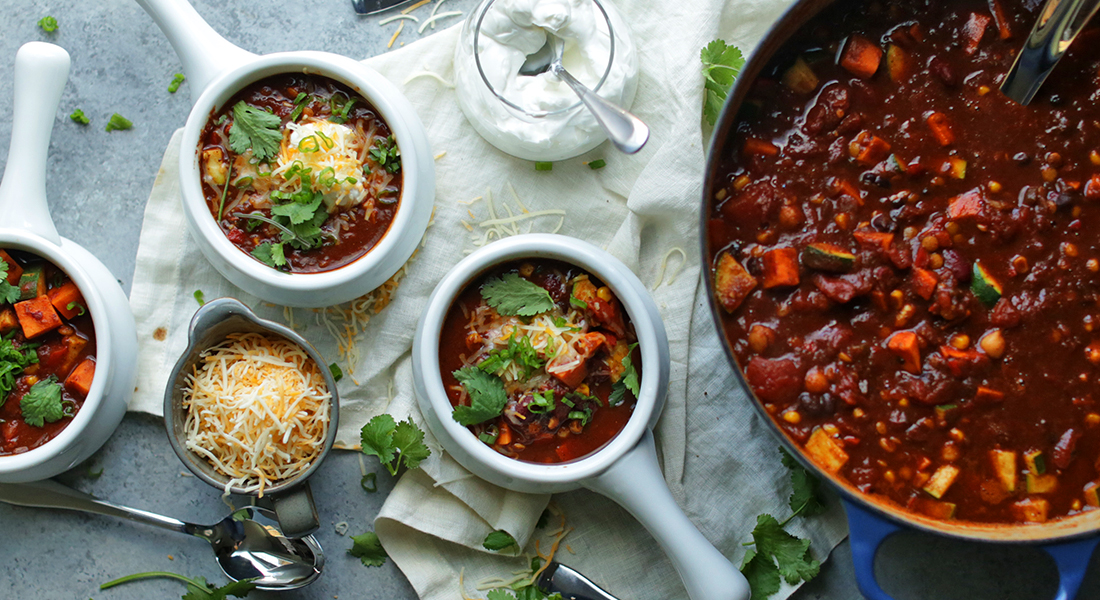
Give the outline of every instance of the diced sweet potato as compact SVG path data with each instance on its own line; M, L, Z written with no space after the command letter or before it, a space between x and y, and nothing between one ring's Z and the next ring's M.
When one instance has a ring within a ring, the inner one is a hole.
M888 350L897 356L902 359L903 368L907 371L913 374L921 374L921 362L919 344L916 334L911 331L898 331L889 337L887 341L887 346Z
M10 308L5 308L0 311L0 335L5 335L14 329L18 326L18 321L14 309Z
M888 250L894 238L894 234L890 233L886 233L869 231L854 231L853 236L863 247L870 248L881 247L882 250Z
M927 123L934 137L941 146L948 146L954 143L956 138L951 126L948 118L945 114L938 112L933 112L927 119Z
M58 373L67 373L71 371L81 356L88 342L87 339L74 334L66 336L63 341L64 347L57 360L56 367Z
M975 402L987 404L1001 402L1004 398L1004 393L985 386L979 386L975 398Z
M865 130L860 132L849 145L849 154L859 163L866 166L873 166L890 156L891 145L883 139Z
M46 296L41 296L18 303L14 307L25 337L29 339L33 339L57 328L62 325L62 321Z
M820 427L815 428L805 446L805 454L823 469L831 473L836 473L848 461L849 456L844 450L840 442L832 437Z
M549 373L571 389L576 388L588 374L587 362L597 349L604 345L606 338L602 333L592 332L586 334L575 341L573 345L574 353L563 353L550 360L546 368Z
M89 357L79 364L66 379L64 383L65 387L72 393L78 393L85 397L88 395L94 375L95 369L95 361Z
M982 214L984 207L985 201L980 189L976 188L964 193L950 200L948 207L948 219L955 220L970 217L976 217Z
M863 195L857 186L845 179L838 177L834 177L829 180L834 194L848 196L854 199L861 205L863 204Z
M872 77L878 69L883 55L883 50L874 43L866 38L858 35L852 35L848 39L844 52L840 61L840 66L844 68L856 76L865 79Z
M1001 40L1011 39L1012 35L1009 22L1002 5L999 0L991 0L991 4L994 21L998 29Z
M741 264L726 251L720 257L714 274L716 298L721 306L728 312L732 312L738 308L743 301L757 285L757 280L743 268Z
M0 260L3 260L8 266L6 281L12 285L17 285L23 272L23 268L16 263L6 251L0 249Z
M967 21L963 27L962 34L964 51L969 55L973 55L977 51L979 43L985 32L992 17L983 14L971 13Z
M953 465L942 465L933 473L931 478L923 488L923 490L935 498L940 499L947 492L961 471Z
M1034 499L1028 498L1012 504L1011 507L1013 514L1018 521L1024 522L1041 523L1047 521L1050 505L1047 500L1040 498Z
M932 297L938 284L938 278L934 273L928 270L915 267L912 271L912 283L914 292L923 299L928 300Z
M764 271L763 280L763 288L768 289L785 286L797 286L800 282L798 256L798 249L791 247L771 249L763 254L762 261Z
M86 312L86 304L77 286L71 281L70 281L57 288L51 289L48 293L51 303L60 315L66 319L71 319Z

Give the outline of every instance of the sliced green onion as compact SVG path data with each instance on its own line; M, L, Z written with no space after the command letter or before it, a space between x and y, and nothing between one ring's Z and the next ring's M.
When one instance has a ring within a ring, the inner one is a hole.
M205 299L204 294L202 290L196 290L193 295L195 299L198 303L201 306L205 305Z
M368 493L373 493L377 492L377 483L376 485L377 474L372 472L365 475L361 478L361 488Z
M242 177L235 181L233 185L238 188L245 188L250 187L253 181L253 177L246 176Z
M498 439L498 435L494 435L486 432L484 432L478 435L479 440L489 445L494 445Z
M176 93L182 83L185 79L184 74L176 73L173 78L168 87L168 93Z
M329 365L329 369L334 381L339 382L343 377L343 372L337 363L332 363Z
M326 151L334 148L335 144L334 140L327 136L319 129L318 129L316 133L320 138L322 142L322 145Z
M594 170L600 169L606 166L606 161L603 159L596 159L598 160L591 161L587 163L590 168Z
M301 140L297 147L300 153L312 153L320 151L320 144L315 136L311 135Z
M317 181L320 186L324 188L330 188L336 183L335 170L331 167L325 167L318 175Z
M551 171L553 167L553 163L548 161L535 162L535 171Z
M218 222L220 223L223 218L224 207L230 183L233 168L233 164L231 161L226 178L226 182L221 195L218 214Z

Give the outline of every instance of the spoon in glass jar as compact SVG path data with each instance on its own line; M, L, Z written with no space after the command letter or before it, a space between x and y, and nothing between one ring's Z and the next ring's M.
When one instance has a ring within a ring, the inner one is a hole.
M325 560L321 547L313 536L291 539L284 537L274 525L275 521L265 508L255 507L242 508L216 524L208 526L193 524L148 512L112 504L50 480L40 482L16 484L0 483L0 501L19 506L73 510L123 518L206 539L212 545L223 572L232 580L252 579L259 590L288 590L300 588L311 583L321 574Z
M563 39L547 31L545 44L536 53L527 56L518 73L525 76L534 76L548 71L566 83L578 96L595 118L615 147L627 154L637 153L647 142L649 134L649 127L635 116L620 107L601 97L581 83L566 70L562 63L564 44Z

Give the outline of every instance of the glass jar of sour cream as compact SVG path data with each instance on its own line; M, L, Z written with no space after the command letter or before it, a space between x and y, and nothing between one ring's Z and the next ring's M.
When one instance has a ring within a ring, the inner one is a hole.
M527 57L537 52L546 43L546 31L564 39L563 65L568 72L602 97L628 110L634 100L638 79L638 58L625 21L609 0L483 0L463 24L454 59L456 93L460 107L479 134L502 151L526 160L555 161L583 154L607 139L603 131L569 86L548 71L531 77L518 74Z

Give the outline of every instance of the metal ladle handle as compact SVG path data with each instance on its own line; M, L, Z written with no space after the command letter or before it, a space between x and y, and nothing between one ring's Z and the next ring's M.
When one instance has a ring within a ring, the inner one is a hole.
M1100 0L1047 0L1041 9L1039 17L1000 88L1005 95L1023 105L1029 104L1049 74L1080 32L1100 7Z
M182 533L195 534L197 530L208 528L189 524L175 519L110 503L50 480L31 483L13 484L6 483L0 484L0 501L15 505L28 507L72 510L127 519Z

